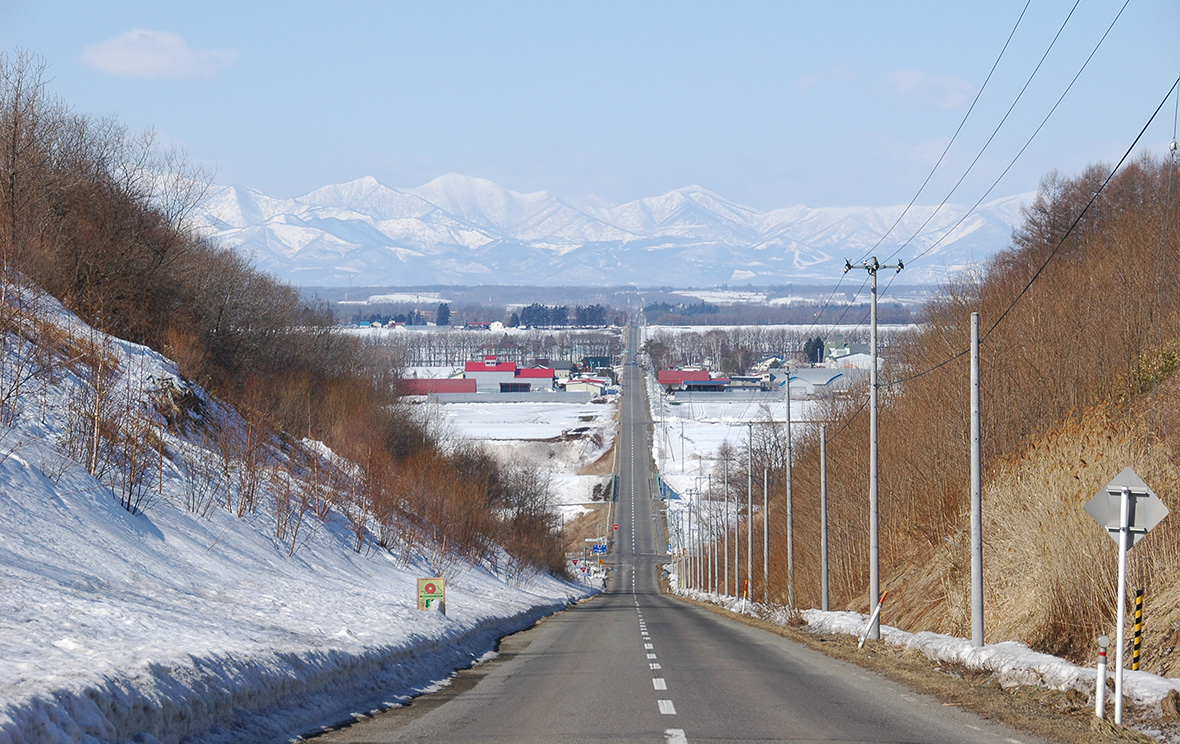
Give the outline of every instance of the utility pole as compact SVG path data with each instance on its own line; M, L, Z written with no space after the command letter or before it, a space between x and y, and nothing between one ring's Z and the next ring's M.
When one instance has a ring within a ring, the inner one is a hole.
M734 590L734 598L739 600L741 596L740 569L740 494L735 491L733 498L734 519L733 560Z
M752 421L748 426L748 454L747 458L748 470L748 476L747 499L748 503L747 518L747 572L746 577L748 598L749 586L752 581L753 574L752 565L753 546L752 493L752 460L753 456L752 441Z
M715 497L712 487L712 471L709 472L708 479L708 483L707 487L710 498L710 502L712 505L710 523L710 564L712 580L711 584L713 593L719 593L719 576L717 558L717 521L718 517L715 502Z
M768 525L769 521L768 504L768 467L764 467L763 498L763 598L764 604L769 604L769 564L768 560L769 538L769 532Z
M826 424L820 424L820 500L821 522L821 610L829 611L828 518L826 463Z
M970 510L971 544L972 622L972 645L980 648L985 645L984 628L984 604L982 547L981 424L979 334L980 318L979 312L971 312L971 417L970 426L971 448L971 505Z
M729 597L729 580L730 576L729 561L729 503L728 455L724 460L724 522L723 526L724 568L724 580L725 596Z
M787 371L785 403L786 401L786 499L787 543L787 603L790 608L795 608L794 583L793 535L792 459L791 416L790 381L790 372L788 363Z
M877 274L880 269L896 269L898 273L905 267L901 261L894 265L881 265L875 256L855 266L846 260L845 274L854 268L864 269L869 273L871 280L870 311L870 457L870 576L869 609L877 608L880 598L880 585L879 562L880 553L879 536L879 486L878 463L878 351L877 304ZM865 636L876 641L880 638L879 618L875 618Z

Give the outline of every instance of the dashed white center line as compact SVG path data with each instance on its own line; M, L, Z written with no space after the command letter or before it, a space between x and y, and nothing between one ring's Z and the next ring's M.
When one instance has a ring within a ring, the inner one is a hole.
M688 744L684 730L680 729L667 729L665 732L666 739L665 744Z
M652 678L653 688L656 690L667 690L666 682L664 678Z
M661 699L658 703L660 713L664 715L676 715L676 711L673 703L671 700Z
M654 649L654 645L650 643L645 643L643 647L647 650L652 650Z
M649 665L651 670L658 670L662 669L661 665L658 663L650 663Z
M658 658L656 654L652 653L650 653L646 655L647 659L652 660L654 660Z

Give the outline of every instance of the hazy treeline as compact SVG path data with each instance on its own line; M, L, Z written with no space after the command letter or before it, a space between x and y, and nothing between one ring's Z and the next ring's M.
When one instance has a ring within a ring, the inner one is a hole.
M97 119L74 111L47 92L43 63L27 54L0 55L0 313L4 375L35 374L11 369L19 357L11 348L23 341L79 347L76 356L88 364L89 396L99 402L127 371L115 369L96 345L38 336L21 287L26 279L47 291L96 328L161 351L179 364L182 373L234 404L244 421L232 431L218 431L212 421L202 421L206 431L185 435L213 438L209 447L226 449L237 473L254 473L234 488L250 512L258 478L282 465L302 478L311 478L354 519L361 536L392 529L431 535L453 555L487 555L497 541L531 564L562 570L552 516L541 516L529 493L520 494L521 478L543 500L540 482L465 449L446 456L428 426L399 405L392 389L397 370L338 329L327 306L306 302L294 288L255 270L243 256L202 239L187 228L186 218L202 199L210 181L178 153L159 149L151 134L133 134L113 119ZM87 434L73 453L93 466L101 449L125 450L149 442L142 458L183 459L182 453L168 452L150 431L109 424L98 402L79 412ZM319 457L289 455L304 437L324 442L355 465L350 478L331 483L318 477ZM190 410L165 422L178 432L201 415L191 399L178 394ZM178 405L171 396L159 411Z
M817 339L830 341L835 334L827 334L825 328L757 326L751 325L703 331L671 331L654 328L644 346L644 350L658 369L687 365L700 365L725 374L740 374L748 372L752 365L772 355L799 365L808 362L807 350L815 348ZM848 343L863 343L868 341L868 329L863 327L849 330L842 334ZM889 334L882 334L881 347L885 348Z
M473 330L440 330L366 333L359 336L364 346L390 356L398 367L461 367L468 361L482 361L486 355L496 355L500 361L532 366L536 360L546 360L550 363L579 362L585 356L604 356L612 358L623 351L622 335L616 330L578 331L557 331L547 330L504 332Z
M659 325L717 325L730 326L753 325L832 325L866 323L870 312L868 303L829 302L825 303L805 302L777 305L717 305L702 301L695 303L654 303L643 308L648 323ZM881 302L878 308L879 322L886 324L910 324L919 319L909 307L895 303Z

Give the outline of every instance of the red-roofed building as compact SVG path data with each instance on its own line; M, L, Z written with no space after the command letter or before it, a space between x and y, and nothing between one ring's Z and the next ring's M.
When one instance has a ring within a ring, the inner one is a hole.
M541 390L550 390L554 387L555 373L554 369L541 367L532 367L518 369L513 384L513 391L517 392ZM504 391L503 384L500 389Z
M702 380L686 380L683 384L683 390L693 392L724 392L728 389L730 382L729 378L719 377Z
M687 370L670 369L658 371L657 378L657 383L670 389L684 389L686 383L690 382L701 383L707 383L710 379L710 373L706 370Z
M464 373L465 378L475 380L477 384L477 391L483 393L500 393L505 383L511 384L515 380L518 367L515 362L499 362L495 355L487 355L483 361L470 361L465 364Z
M476 379L452 378L448 379L406 379L398 382L398 391L400 395L425 395L443 393L475 393L477 389Z
M555 369L548 367L520 367L514 362L500 362L495 355L487 355L483 361L467 362L464 367L464 378L475 382L478 393L516 393L553 390L555 382Z
M518 369L517 363L513 362L496 363L482 362L465 362L465 373L508 373L515 376Z
M564 387L567 392L589 393L594 396L601 395L608 383L605 378L587 377L575 377L568 380Z

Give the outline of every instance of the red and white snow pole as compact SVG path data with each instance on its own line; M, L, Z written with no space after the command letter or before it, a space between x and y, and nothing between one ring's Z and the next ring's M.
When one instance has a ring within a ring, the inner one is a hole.
M882 609L883 604L889 592L886 589L881 595L878 602L869 619L869 621L864 633L860 636L858 644L858 649L862 648L867 638L872 631L877 622Z
M1103 634L1097 640L1099 647L1099 652L1097 666L1095 700L1095 714L1098 719L1105 719L1105 699L1107 672L1107 649L1110 644L1110 639Z

